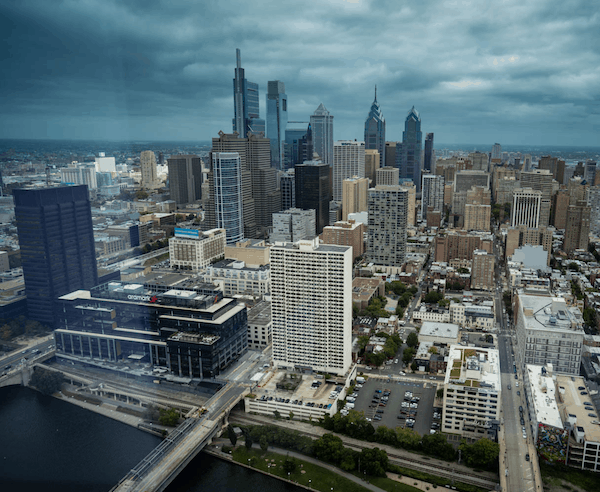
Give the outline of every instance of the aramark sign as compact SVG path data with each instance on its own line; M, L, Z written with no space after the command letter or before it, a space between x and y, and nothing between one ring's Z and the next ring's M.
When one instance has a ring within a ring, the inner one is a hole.
M148 302L153 303L157 301L157 297L155 296L141 295L129 295L128 294L127 299L132 300Z

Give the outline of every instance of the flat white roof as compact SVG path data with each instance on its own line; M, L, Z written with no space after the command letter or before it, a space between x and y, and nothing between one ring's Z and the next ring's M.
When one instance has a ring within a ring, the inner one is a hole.
M458 325L452 323L448 323L425 321L422 325L420 332L419 331L420 336L429 336L442 338L455 339L458 337L459 327Z
M501 388L500 381L500 374L499 353L497 349L473 347L464 347L456 345L450 345L449 356L444 384L455 384L465 386L475 387L480 390L485 389L499 392ZM468 381L472 381L472 384L464 384Z
M543 366L527 364L525 368L530 386L530 394L534 404L535 417L538 423L541 423L561 429L563 429L563 425L559 409L556 400L556 392L553 378L542 371Z

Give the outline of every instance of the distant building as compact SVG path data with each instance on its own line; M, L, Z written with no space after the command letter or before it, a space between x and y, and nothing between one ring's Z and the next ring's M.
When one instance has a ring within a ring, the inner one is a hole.
M74 290L90 288L97 284L98 279L90 201L86 185L36 189L14 189L15 213L27 299L28 318L55 327L55 307L57 298Z
M497 143L495 143L492 147L491 155L491 159L501 159L502 152L502 148L501 144Z
M95 157L95 164L97 172L112 172L110 173L116 172L116 163L114 157L106 157L105 152L100 152L98 157Z
M365 174L365 151L364 142L350 141L335 141L333 148L333 200L339 203L342 202L343 194L343 182L344 180L355 176L359 178L364 178Z
M347 221L340 221L331 226L325 226L322 236L324 244L333 244L343 246L352 246L353 254L353 260L364 254L365 250L364 241L364 237L366 229L365 225L350 219Z
M282 204L281 209L285 210L296 207L295 186L295 169L289 169L280 176L280 188L281 192Z
M196 155L175 155L167 159L170 196L178 205L184 205L195 202L197 200L201 199L202 171L202 162L200 157Z
M81 164L74 162L67 167L60 169L61 175L61 182L65 184L87 185L89 190L94 190L98 187L97 183L96 168L94 164Z
M511 227L525 226L529 228L537 228L541 226L540 216L541 208L542 193L538 190L534 190L530 189L518 189L514 191L511 212Z
M397 143L396 148L396 160L400 173L400 178L412 180L419 192L421 185L421 167L422 145L421 118L413 106L409 112L405 120L405 128L403 134L402 143Z
M157 174L157 166L156 157L153 151L142 151L140 158L141 176L141 187L152 190L159 186ZM202 184L200 176L200 185Z
M473 186L482 186L489 189L489 173L482 171L464 170L456 173L454 179L454 193L470 190Z
M375 178L376 185L389 185L394 186L399 184L399 172L398 168L386 166L376 170L376 180Z
M215 229L203 232L195 229L187 229L175 228L175 237L169 239L169 257L171 266L179 269L197 271L205 268L215 260L223 258L226 241L226 233L224 229Z
M436 211L443 212L444 208L444 177L439 175L431 174L423 174L422 178L423 182L422 187L422 218L426 221L428 208L431 208L432 211Z
M365 176L370 182L370 186L376 186L376 172L380 167L380 155L378 151L374 149L365 149Z
M424 149L424 158L423 173L435 173L435 156L433 147L434 137L434 133L427 133L426 135Z
M234 72L233 87L234 105L233 132L237 132L240 138L245 138L250 133L254 133L265 132L265 124L264 120L260 119L259 110L259 84L248 81L245 77L245 72L241 65L241 57L240 50L236 48L236 67Z
M587 250L589 242L591 207L584 201L578 201L576 205L570 205L568 208L567 226L565 232L563 250L568 253L572 252L576 249L580 249Z
M367 198L369 186L368 178L361 178L357 176L352 177L344 180L342 184L342 220L347 220L350 213L357 213L367 211Z
M386 165L385 160L385 132L386 124L379 104L377 100L376 87L375 88L375 97L370 109L368 116L365 122L364 139L365 145L365 149L374 149L378 151L380 159L379 166L377 167L383 167Z
M267 136L271 143L271 163L273 167L280 170L284 170L284 151L285 133L288 119L287 102L287 96L285 93L285 86L283 82L277 80L268 82L267 103Z
M316 215L316 233L321 234L325 226L329 224L329 203L331 199L330 184L330 169L328 165L319 161L307 161L302 164L296 165L295 170L296 200L296 207L305 210L315 209Z
M316 215L314 209L306 210L294 208L273 214L273 231L269 240L273 243L277 241L282 242L296 242L302 239L310 239L316 237Z
M310 118L310 124L312 131L313 150L318 154L321 161L329 166L333 166L333 117L322 103L321 103ZM311 155L308 159L312 159Z
M488 173L488 154L477 151L469 154L468 157L471 162L472 170L480 170Z

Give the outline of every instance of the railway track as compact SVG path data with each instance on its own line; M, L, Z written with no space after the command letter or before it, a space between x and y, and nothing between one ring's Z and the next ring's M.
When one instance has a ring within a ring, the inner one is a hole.
M445 478L452 479L465 483L492 490L496 488L497 482L484 478L474 473L462 472L458 472L449 467L437 464L433 464L425 460L421 460L414 458L410 458L387 451L388 457L393 464ZM250 416L235 414L231 414L230 419L239 423L242 423L265 425L269 424L263 420L254 418ZM339 435L344 441L344 445L358 451L367 446L363 446L346 441L345 436ZM298 430L302 434L314 438L321 438L320 434L308 432L304 430ZM271 425L277 425L277 422L270 422Z

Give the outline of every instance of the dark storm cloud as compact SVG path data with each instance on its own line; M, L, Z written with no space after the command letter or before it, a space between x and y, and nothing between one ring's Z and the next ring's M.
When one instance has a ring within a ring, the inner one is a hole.
M449 1L381 2L332 0L315 2L192 2L187 1L45 0L0 1L0 28L6 40L0 49L4 72L0 82L1 137L183 139L208 140L220 130L231 131L232 91L235 48L240 47L247 78L260 84L262 117L267 80L285 81L291 119L305 121L321 101L335 115L335 138L362 138L363 124L372 100L374 84L387 121L388 140L400 139L406 113L413 105L421 112L424 132L435 131L437 142L476 142L596 144L600 119L600 16L589 1Z

